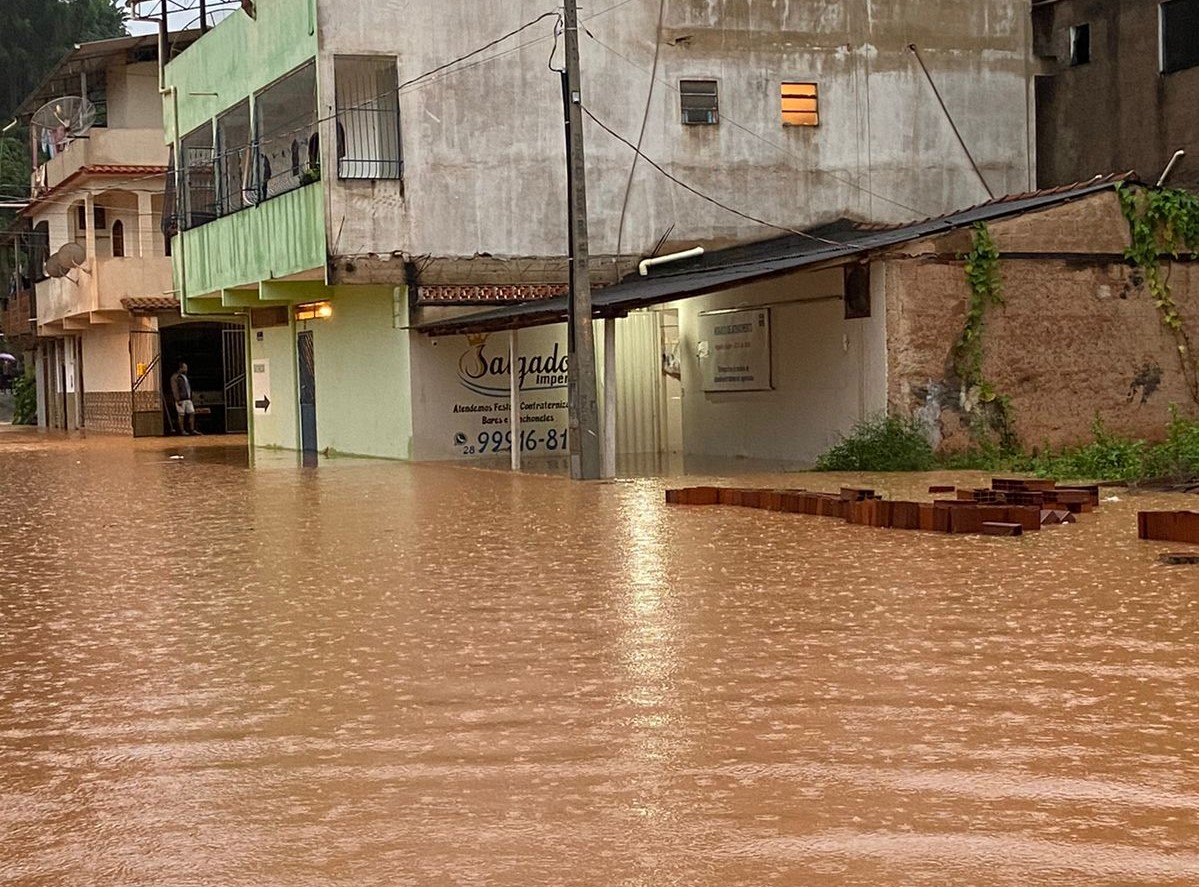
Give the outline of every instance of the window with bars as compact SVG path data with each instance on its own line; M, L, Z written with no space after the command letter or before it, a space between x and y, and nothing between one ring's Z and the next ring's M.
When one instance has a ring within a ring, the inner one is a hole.
M1161 57L1161 72L1167 74L1199 66L1199 0L1167 0L1160 5Z
M690 125L714 125L718 123L718 85L716 80L706 79L694 79L690 80L680 80L679 86L682 123Z
M782 122L784 126L819 126L819 116L818 85L813 82L783 82L780 89Z
M334 69L337 113L336 128L338 177L345 179L397 179L402 177L402 153L401 148L396 57L345 57L334 58Z

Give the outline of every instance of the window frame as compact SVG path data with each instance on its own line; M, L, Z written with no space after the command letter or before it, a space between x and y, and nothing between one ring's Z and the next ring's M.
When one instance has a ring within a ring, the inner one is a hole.
M334 131L337 177L341 181L401 181L404 176L404 159L402 114L399 101L399 59L396 55L348 53L333 55ZM374 94L363 101L347 96L348 105L343 105L343 92L358 93L365 81L375 80ZM367 143L372 143L366 152L377 156L367 157L349 156L352 152L358 154ZM381 74L387 78L386 88L380 85ZM353 86L347 88L347 81L353 80ZM385 144L393 138L393 145Z
M720 88L719 79L710 77L679 78L680 118L681 124L685 126L715 126L720 124L719 94ZM711 107L687 108L686 103L686 98L691 96L711 97ZM685 88L685 84L711 84L711 92L694 91L688 92ZM703 112L707 114L707 119L688 119L689 112Z
M1161 0L1158 5L1158 24L1159 74L1168 75L1199 67L1199 51L1196 51L1194 57L1185 64L1177 65L1169 65L1167 55L1167 8L1176 6L1180 9L1188 9L1187 4L1192 4L1196 22L1199 22L1199 0ZM1198 38L1195 45L1199 45Z
M1091 63L1091 29L1089 21L1070 26L1069 31L1069 67L1077 67Z
M789 80L780 82L779 91L781 120L783 127L810 128L817 128L821 126L820 97L819 82L814 80ZM812 100L812 110L788 109L785 103L789 100ZM806 87L811 89L811 95L788 95L788 87L795 89ZM814 118L809 122L788 119L789 114L811 114Z

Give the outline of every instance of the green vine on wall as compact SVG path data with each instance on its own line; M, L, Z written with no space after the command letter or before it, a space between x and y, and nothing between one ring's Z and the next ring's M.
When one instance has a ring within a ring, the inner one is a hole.
M977 397L983 422L976 424L973 430L976 436L982 438L990 430L998 435L1000 449L1004 452L1014 452L1019 449L1019 442L1014 430L1010 397L999 394L983 374L985 318L990 308L1004 305L999 267L1000 253L985 223L979 222L973 225L972 249L960 257L964 262L965 277L970 290L964 327L952 350L952 367L968 395Z
M1121 183L1117 189L1123 213L1130 226L1130 245L1125 251L1126 258L1142 270L1163 324L1175 339L1183 376L1193 401L1199 405L1199 365L1161 264L1161 256L1199 258L1199 197L1188 192L1174 189L1134 189Z

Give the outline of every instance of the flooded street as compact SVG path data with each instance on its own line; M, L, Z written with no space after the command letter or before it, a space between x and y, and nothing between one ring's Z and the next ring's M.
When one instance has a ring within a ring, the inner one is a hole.
M1199 507L1199 497L1126 494L1069 525L1014 539L877 530L825 519L744 509L666 507L663 478L596 485L456 467L342 459L299 469L292 454L265 455L251 468L243 447L207 437L195 445L118 439L70 440L6 431L0 450L0 884L27 886L579 885L715 887L738 885L1193 885L1199 882L1199 568L1157 566L1164 544L1136 540L1137 509ZM866 478L886 494L927 498L925 476ZM772 475L744 482L833 490L843 476Z

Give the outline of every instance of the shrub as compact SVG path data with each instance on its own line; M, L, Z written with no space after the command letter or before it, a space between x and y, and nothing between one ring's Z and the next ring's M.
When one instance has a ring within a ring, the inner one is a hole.
M13 386L14 402L14 411L12 425L32 425L37 423L36 380L34 376L24 376L14 380Z
M818 458L815 468L819 471L922 471L931 469L934 464L933 450L919 424L913 420L892 416L881 416L861 421L855 425L850 434Z

